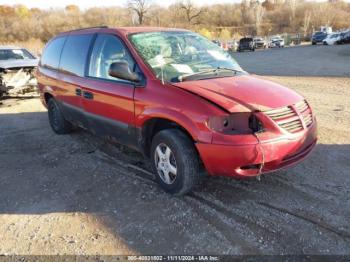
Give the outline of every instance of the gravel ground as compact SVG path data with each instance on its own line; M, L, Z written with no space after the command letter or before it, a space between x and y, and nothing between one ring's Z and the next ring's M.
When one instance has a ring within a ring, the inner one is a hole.
M319 125L319 144L307 160L294 168L264 176L260 182L256 180L238 181L227 178L211 177L205 178L201 186L187 197L171 197L158 188L149 171L148 163L137 153L121 146L116 146L82 131L63 136L55 135L49 127L46 112L36 97L5 99L0 108L0 254L185 254L350 254L350 120L350 78L267 77L299 91L308 98L317 113Z
M263 50L258 50L255 52L234 53L233 56L243 68L251 73L262 75L289 76L350 76L350 44L346 45L326 46L321 45L313 46L302 46L283 48L279 49L279 48Z

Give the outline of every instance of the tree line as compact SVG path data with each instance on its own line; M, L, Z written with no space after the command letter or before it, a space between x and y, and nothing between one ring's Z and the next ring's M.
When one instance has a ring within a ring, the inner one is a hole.
M190 0L179 1L167 7L156 5L150 0L129 0L125 6L102 7L95 7L84 10L75 5L70 5L60 9L52 9L28 8L23 5L0 5L0 42L7 42L26 41L35 39L44 43L53 36L60 32L78 28L105 25L112 27L125 26L155 26L187 28L201 33L209 38L226 40L245 35L259 35L264 36L283 33L298 33L306 37L321 26L331 26L336 30L350 27L350 3L337 0L331 0L327 2L317 2L298 0L266 0L262 1L252 0L244 0L240 3L216 4L201 6L197 6Z

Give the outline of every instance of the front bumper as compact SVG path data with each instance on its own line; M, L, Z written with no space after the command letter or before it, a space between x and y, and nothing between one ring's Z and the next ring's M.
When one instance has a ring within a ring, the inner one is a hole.
M316 122L306 130L293 137L283 136L279 139L275 139L271 141L263 141L259 144L257 139L255 144L226 145L197 143L196 145L202 160L209 174L214 175L227 176L240 178L245 177L253 177L259 175L259 171L262 164L264 162L262 173L267 173L271 172L294 165L304 160L309 154L315 146L317 141L317 125Z

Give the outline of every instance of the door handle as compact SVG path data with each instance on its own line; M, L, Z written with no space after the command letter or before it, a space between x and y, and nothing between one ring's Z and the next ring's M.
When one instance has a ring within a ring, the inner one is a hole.
M75 90L75 94L78 96L81 96L82 90L78 88Z
M83 95L84 98L92 100L93 98L93 93L85 91L84 90Z

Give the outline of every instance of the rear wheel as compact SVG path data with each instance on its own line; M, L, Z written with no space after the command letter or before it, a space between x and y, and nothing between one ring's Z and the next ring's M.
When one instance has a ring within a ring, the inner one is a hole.
M66 134L71 132L72 130L72 125L66 120L65 119L55 99L51 98L48 102L48 112L49 122L51 127L55 133L60 134Z
M153 166L157 181L163 190L174 195L183 195L191 191L194 186L199 182L199 159L193 143L182 131L175 129L165 129L156 134L152 141L151 155Z

